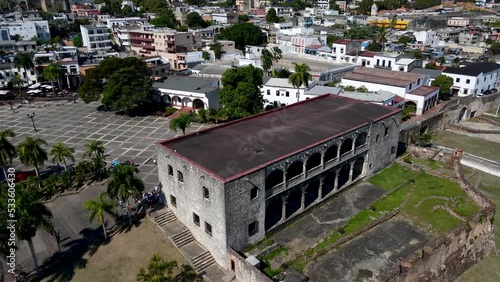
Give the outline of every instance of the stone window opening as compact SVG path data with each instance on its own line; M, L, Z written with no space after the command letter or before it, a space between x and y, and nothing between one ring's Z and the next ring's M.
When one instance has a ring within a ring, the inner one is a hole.
M340 150L340 154L341 156L352 151L353 147L353 142L350 138L343 141Z
M173 207L177 207L176 197L172 195L170 195L170 200L171 204Z
M306 164L306 171L308 171L321 165L321 154L319 153L314 153L307 159Z
M198 226L200 226L200 217L195 213L193 213L193 222Z
M396 150L395 151L395 146L392 146L391 149L391 154L394 154Z
M205 223L205 232L211 236L212 236L212 228L211 224L210 224L206 222Z
M184 181L183 177L183 173L179 171L177 171L178 181L182 183L183 183L183 179Z
M376 140L374 141L378 142L379 138L379 134L376 135Z
M328 148L324 154L324 163L325 163L334 159L337 158L338 148L336 145L332 145L332 146Z
M232 259L231 261L231 270L234 271L235 271L235 263Z
M173 176L173 169L171 165L168 165L168 174L169 176Z
M296 161L293 163L287 168L286 179L288 181L293 178L303 174L303 169L304 169L302 161Z
M251 200L253 200L257 198L258 196L258 189L257 187L253 187L250 192L250 196Z
M355 144L355 148L358 148L366 144L367 139L367 135L364 131L363 133L359 134L356 139Z
M210 198L210 194L208 188L204 187L202 188L203 192L203 197L204 199L208 199Z
M255 221L251 223L248 226L248 236L250 237L256 234L257 232L258 234L258 221Z
M389 128L387 127L385 127L385 136L388 136L389 134Z
M281 170L275 170L269 174L266 178L266 180L265 184L266 190L269 189L270 189L282 183L283 183L283 171Z

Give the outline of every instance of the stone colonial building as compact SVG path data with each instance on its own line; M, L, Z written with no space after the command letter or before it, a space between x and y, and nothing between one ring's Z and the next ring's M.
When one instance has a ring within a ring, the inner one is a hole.
M157 156L160 181L169 207L180 221L189 228L196 240L206 247L218 263L226 269L232 269L234 264L228 254L229 247L239 251L264 238L266 233L333 195L342 191L352 183L366 176L371 175L387 166L395 159L401 120L401 109L383 106L328 94L184 136L157 143Z

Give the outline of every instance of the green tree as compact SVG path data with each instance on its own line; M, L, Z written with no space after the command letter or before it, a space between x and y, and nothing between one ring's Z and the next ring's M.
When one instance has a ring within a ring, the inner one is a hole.
M113 169L110 174L110 178L107 185L107 192L110 198L115 198L127 203L127 213L129 224L130 226L132 224L129 206L130 206L129 201L130 197L135 197L137 198L144 189L144 184L141 179L136 176L136 174L138 171L135 166L118 164Z
M353 39L366 39L373 38L376 33L378 29L377 27L369 26L362 26L354 25L348 30L344 33L344 37L346 38Z
M26 80L26 81L29 85L28 70L34 69L35 67L32 54L27 52L18 52L14 57L13 62L13 66L19 69L19 70L23 67Z
M180 25L176 27L176 31L181 32L187 32L189 29L190 28L186 25Z
M92 170L90 161L84 160L77 163L74 170L75 172L75 179L78 184L78 187L82 185L84 181L86 181Z
M432 69L437 70L438 68L438 67L435 62L430 62L426 64L425 67L425 68L430 69Z
M43 138L38 138L26 137L25 141L24 141L18 145L17 150L21 163L27 166L34 168L37 176L39 176L39 167L44 165L45 161L49 160L48 159L47 152L41 147L48 144Z
M282 58L282 52L280 48L276 46L271 49L273 62L276 63L278 63Z
M208 26L208 25L203 19L197 12L190 12L186 17L186 23L188 27L200 27L204 28Z
M151 76L152 72L149 68L146 73L142 72L142 68L128 67L119 70L112 75L111 76L103 91L103 96L101 101L103 105L114 110L123 110L126 114L130 114L130 110L152 100L153 90Z
M205 61L209 61L211 57L210 53L207 51L202 51L202 57Z
M327 45L330 47L332 47L332 44L339 40L340 38L341 40L341 37L333 35L327 35Z
M268 49L266 48L267 49L263 49L261 53L261 61L262 67L264 71L264 74L267 75L273 64L273 56L272 52Z
M490 53L494 55L496 55L500 54L500 42L495 42L491 44L490 43L489 49Z
M228 27L221 31L219 35L219 39L222 39L235 41L235 47L240 50L245 50L246 45L258 46L265 42L266 38L262 31L260 27L257 26L252 23L239 23Z
M404 44L406 46L408 44L413 42L413 38L408 36L403 36L399 38L398 41L399 44Z
M22 39L20 35L18 34L14 34L10 36L11 40L14 40L16 42L20 41Z
M91 224L95 219L102 227L105 240L107 240L107 235L104 218L104 215L107 214L114 216L115 212L114 211L115 204L109 197L104 191L98 197L96 200L91 200L84 202L84 206L89 212L88 219Z
M5 130L0 130L0 167L1 165L6 180L8 179L7 174L6 166L12 164L12 160L17 156L17 152L15 146L11 143L10 138L11 138L15 137L15 133L10 129L3 129Z
M294 73L292 73L288 79L291 84L296 88L297 88L297 102L298 102L300 98L300 94L299 89L302 85L307 88L309 83L309 82L312 78L311 74L308 72L311 70L309 66L306 63L298 64L294 62L293 64L294 66Z
M190 126L191 122L191 115L186 113L182 113L181 115L177 117L170 120L169 124L169 128L174 131L177 132L177 129L180 129L183 133L184 136L185 134L185 130Z
M25 82L24 81L19 74L17 74L9 81L11 82L13 86L18 88L19 94L21 94L21 89Z
M217 41L210 45L211 50L215 51L214 52L214 55L216 59L220 60L222 56L223 52L222 49L222 45L218 42Z
M58 193L60 181L59 177L55 174L51 174L50 176L43 180L43 186L46 191L46 193L49 197Z
M81 34L79 34L74 38L73 39L73 45L76 47L82 47L83 45L83 40Z
M385 28L379 28L375 33L373 38L374 42L375 43L383 47L384 43L387 42L387 36L388 30Z
M445 75L440 75L434 79L431 84L433 86L439 87L440 89L439 93L440 95L441 100L443 96L444 95L448 95L450 92L451 87L453 86L454 82L453 78Z
M338 4L336 4L336 0L330 0L329 3L329 9L331 10L340 11L340 8Z
M60 175L59 179L63 190L70 188L72 188L71 187L73 183L73 176L71 172L69 171L63 171Z
M173 279L172 275L174 270L177 266L177 262L173 260L171 261L164 261L156 252L151 259L148 265L148 269L141 268L137 276L137 281L144 282L166 281L164 282L172 281L178 281Z
M357 90L355 91L364 93L368 92L368 90L365 86L361 86L355 89Z
M238 23L245 23L249 21L250 20L249 16L245 14L242 14L238 16Z
M444 56L442 56L438 58L438 62L440 66L443 66L445 64L446 60Z
M36 234L38 230L43 229L53 234L54 229L51 221L52 217L52 213L50 211L44 204L40 202L40 193L36 190L26 188L25 183L18 183L16 188L15 199L16 207L15 220L16 218L15 233L19 241L27 241L30 250L37 275L39 275L39 266L36 253L32 239ZM0 229L6 230L8 220L14 219L9 217L7 212L0 212ZM0 202L0 211L7 211L9 208L7 204L11 202L6 200L7 193L0 191L3 199Z
M75 149L71 147L66 146L61 142L59 142L55 145L54 145L49 153L52 157L52 163L59 165L62 162L64 166L64 169L67 170L67 165L66 161L67 159L73 162L74 162L74 158L73 155L75 151Z
M78 89L79 97L86 103L97 101L100 99L103 88L103 77L100 76L100 72L98 68L94 68L92 69L88 69L83 77L83 82Z
M280 78L289 78L292 72L289 69L285 68L279 68L281 69L273 70L273 77Z
M54 62L44 68L42 75L42 77L50 81L51 83L53 94L55 94L54 81L58 81L62 73L60 64L56 62Z
M416 59L421 59L419 60L423 59L423 55L421 51L419 50L413 50L413 58Z
M263 109L264 100L260 88L262 86L263 82L262 78L263 74L262 70L249 65L241 68L233 68L226 70L221 79L223 87L219 94L219 101L222 105L222 111L230 119L236 119L246 117L261 112Z
M150 23L156 27L166 27L174 29L179 25L179 23L176 19L175 15L172 10L168 8L163 8L165 9L160 9L155 18L150 21Z
M273 23L277 23L279 22L279 18L278 18L276 10L272 7L271 7L266 14L266 22L270 24Z
M95 158L96 157L104 157L105 148L102 141L93 139L88 143L83 146L86 148L86 152L84 153L83 157L92 157L93 154Z

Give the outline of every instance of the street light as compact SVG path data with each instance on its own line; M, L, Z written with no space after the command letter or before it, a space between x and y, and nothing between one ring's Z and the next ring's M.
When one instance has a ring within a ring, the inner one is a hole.
M32 115L28 114L27 115L29 119L31 119L33 126L34 131L38 131L37 130L35 126L34 120L35 114L35 113L34 111Z

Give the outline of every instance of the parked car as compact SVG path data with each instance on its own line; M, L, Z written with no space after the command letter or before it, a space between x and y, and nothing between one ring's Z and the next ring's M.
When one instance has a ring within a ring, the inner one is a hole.
M483 92L484 95L488 95L492 94L492 91L491 90L487 90Z
M496 93L498 90L495 88L493 88L489 90L493 93Z

